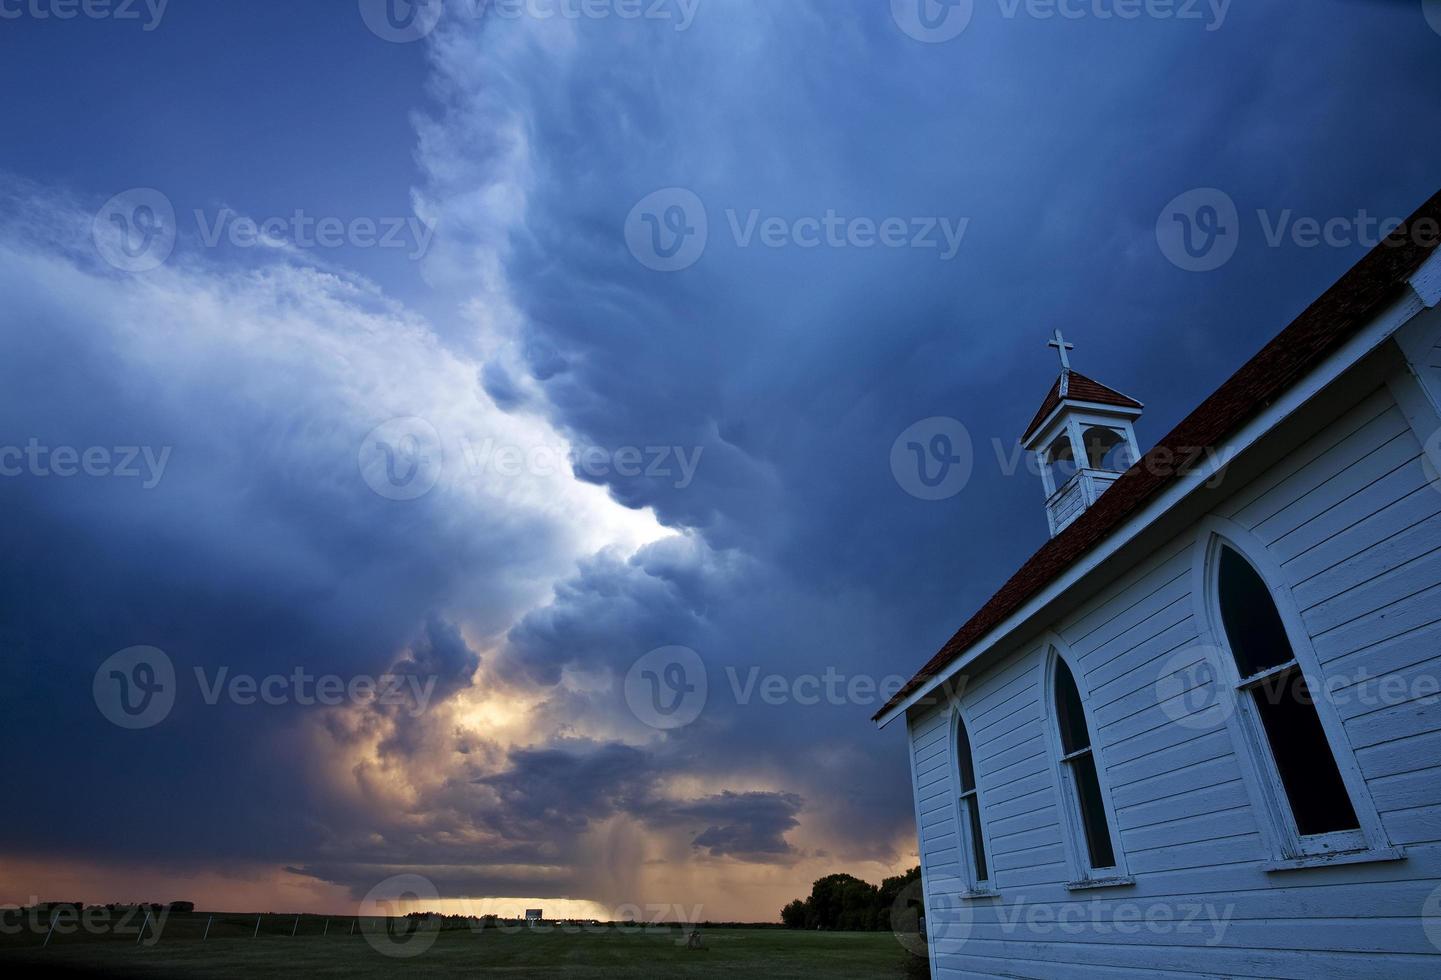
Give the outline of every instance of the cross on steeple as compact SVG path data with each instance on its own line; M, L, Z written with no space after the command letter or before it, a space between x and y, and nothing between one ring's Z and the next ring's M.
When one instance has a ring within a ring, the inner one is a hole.
M1063 372L1069 372L1070 366L1068 352L1075 349L1075 345L1066 341L1059 327L1055 332L1054 339L1049 342L1048 346L1058 351Z

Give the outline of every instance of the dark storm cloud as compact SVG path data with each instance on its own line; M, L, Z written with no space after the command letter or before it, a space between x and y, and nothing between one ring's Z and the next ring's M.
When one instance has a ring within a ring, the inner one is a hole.
M438 420L480 409L479 395L412 318L380 301L360 282L280 264L251 275L177 264L142 281L118 276L87 251L89 221L76 203L12 178L0 207L0 323L8 352L0 361L0 408L7 446L169 448L168 467L152 488L136 480L58 474L36 466L0 481L7 551L0 569L0 614L6 655L0 659L0 727L15 741L62 729L81 746L61 781L43 755L26 755L7 770L9 790L34 803L6 832L11 846L47 853L217 858L293 857L325 844L330 826L375 815L335 813L310 774L301 722L315 713L298 704L205 703L204 690L221 676L378 675L398 668L433 683L428 703L440 705L466 686L479 661L458 630L494 636L537 594L535 580L569 568L574 546L536 506L486 507L460 479L407 506L378 495L363 481L356 457L368 428L393 416L423 412ZM179 692L171 715L152 730L125 732L110 725L91 696L94 672L110 654L138 644L161 648L175 664ZM427 735L401 706L361 710L405 753ZM151 807L124 802L166 799L167 833L156 836Z
M492 819L506 836L540 839L553 835L574 833L593 820L601 820L619 811L633 812L652 792L659 773L652 769L650 757L641 750L620 743L561 745L552 748L511 752L509 770L477 781L493 790L501 805Z
M1220 31L1177 23L1007 20L981 2L971 29L951 44L919 45L894 27L885 4L710 2L688 32L611 21L447 25L432 40L433 86L418 91L422 203L441 229L426 270L440 314L426 324L362 280L282 263L232 270L182 262L141 280L96 265L87 222L101 201L54 201L46 188L13 180L0 217L0 415L8 444L174 447L162 483L0 479L6 551L0 579L0 730L12 746L64 732L53 752L18 752L7 766L10 846L35 853L277 863L362 893L386 874L419 867L449 894L604 895L608 858L578 836L617 816L679 839L697 859L783 865L810 851L800 831L822 837L835 863L899 859L913 818L901 735L869 728L876 702L766 703L735 683L752 669L784 677L909 674L1044 537L1040 487L1026 472L1004 476L992 440L1006 453L1055 374L1043 338L1059 324L1080 343L1077 367L1148 402L1142 442L1160 434L1359 256L1359 249L1270 249L1255 231L1224 270L1197 276L1167 264L1152 235L1161 206L1189 187L1223 187L1247 215L1262 207L1315 215L1404 214L1439 184L1441 47L1412 4L1235 4ZM694 482L586 474L681 533L635 552L581 550L577 540L602 514L565 499L450 481L407 506L375 495L356 475L356 448L371 427L397 416L482 412L491 426L540 408L579 446L704 449ZM96 713L90 680L109 653L142 642L166 649L180 670L379 672L398 664L435 677L443 701L478 693L540 697L520 748L456 729L450 718L354 707L325 718L329 748L384 747L372 757L314 757L299 711L182 702L161 730L120 733ZM969 219L959 251L740 247L730 229L754 209L763 216ZM693 726L658 736L631 717L619 683L638 656L671 643L693 647L706 665L710 700ZM670 185L691 188L709 211L711 243L695 267L672 275L644 269L627 251L621 229L634 202ZM888 470L892 440L915 420L957 416L973 435L976 475L957 498L930 504L905 495Z
M386 672L404 680L391 704L376 703L376 709L384 713L392 726L392 734L380 743L379 750L382 755L410 757L429 749L425 736L429 733L423 717L427 712L449 700L458 692L470 687L482 658L468 646L457 626L432 613L428 617L422 632L403 657Z
M795 817L805 804L802 797L794 793L728 792L684 801L661 795L662 780L678 768L652 753L621 743L561 742L544 750L520 750L510 753L508 771L477 781L494 790L500 801L495 826L507 839L558 840L617 813L629 814L657 828L691 828L692 845L716 857L730 856L763 863L794 855L795 851L783 836L800 824Z
M462 215L442 247L439 269L493 241L468 192L484 184L525 186L524 228L499 252L530 343L566 353L566 372L533 372L561 425L595 445L679 444L705 447L694 485L607 478L615 497L705 538L665 570L617 559L593 561L510 633L506 661L541 684L556 685L565 667L607 664L619 675L648 648L676 642L696 647L710 670L711 700L695 731L662 747L699 771L736 767L778 774L821 807L853 854L883 852L912 818L896 733L874 736L865 721L877 704L777 708L735 702L725 671L757 665L784 673L909 674L1045 537L1039 480L1003 469L1057 368L1043 341L1059 325L1080 342L1076 365L1148 403L1142 441L1162 433L1364 251L1268 248L1253 228L1230 267L1203 277L1170 266L1153 237L1162 205L1192 186L1224 187L1249 219L1259 209L1403 215L1436 188L1437 129L1407 120L1434 117L1441 49L1413 8L1324 4L1303 14L1279 5L1233 5L1216 31L1183 22L1007 19L984 3L961 39L932 47L904 37L878 5L717 3L683 36L577 22L575 42L548 47L459 29L445 36L434 55L451 105L432 125L494 149L477 167L441 145L428 146L433 203ZM954 261L928 251L741 247L732 229L752 212L789 219L825 215L970 219ZM962 495L938 505L907 497L888 471L890 444L909 424L937 414L959 417L973 435L976 474ZM641 267L621 233L632 203L671 185L697 193L709 217L709 246L694 267L670 275ZM516 132L526 134L522 165L506 162ZM740 554L742 575L716 572ZM807 765L838 753L847 765Z
M794 849L784 838L784 834L799 825L796 815L805 802L797 794L756 792L738 793L728 792L679 806L674 811L677 818L705 821L710 825L694 838L693 844L717 857L730 855L755 860L794 853Z
M508 635L505 668L548 686L559 683L563 666L607 667L623 674L629 664L653 647L697 642L705 632L710 603L732 593L737 560L711 554L698 537L676 537L648 545L630 558L605 552L581 563L579 573L557 585L553 602L527 615Z
M865 658L886 645L873 595L859 590L840 596L825 594L734 551L715 552L695 537L662 541L642 549L630 560L598 559L558 587L552 604L527 616L510 634L501 656L525 677L544 684L558 684L564 668L609 672L616 684L607 694L578 695L563 686L552 687L536 716L555 726L618 718L643 734L651 734L632 717L620 683L636 660L654 648L679 644L695 650L705 667L709 687L704 709L692 724L651 744L646 764L719 782L756 780L793 789L802 798L828 800L843 791L845 804L818 808L816 824L852 839L853 854L867 859L894 856L895 799L906 788L904 767L890 767L895 748L867 732L866 718L880 703L846 697L845 686L856 675L877 682L906 668L900 663L866 663ZM792 697L792 683L801 678L822 679L828 671L841 678L839 700L805 704ZM768 855L780 837L777 824L747 829L747 854ZM786 690L783 698L768 700L758 693L761 676L780 678ZM720 853L743 853L723 844L726 830L715 826L705 840ZM846 775L849 765L872 766L872 777L855 786Z
M473 677L481 662L480 656L470 649L456 626L432 614L427 620L422 637L410 648L408 655L393 666L394 673L410 676L435 677L438 683L435 695L442 700L449 697L456 691L470 685Z
M319 861L289 868L293 873L344 885L358 897L398 868L418 868L449 896L516 894L532 896L572 896L587 885L590 872L586 866L587 830L622 814L657 832L678 832L693 850L714 859L731 858L754 864L788 864L799 852L784 836L797 827L804 800L796 793L727 792L689 799L667 796L663 788L667 777L685 769L651 752L617 742L562 738L546 748L511 750L500 771L471 780L479 794L459 788L429 797L429 806L441 811L453 794L468 813L452 828L432 811L427 834L368 839L355 853L364 859ZM451 830L482 829L485 840L457 845Z

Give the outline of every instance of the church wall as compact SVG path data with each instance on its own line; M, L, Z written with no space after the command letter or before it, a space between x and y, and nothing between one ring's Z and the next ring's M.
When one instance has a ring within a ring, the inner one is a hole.
M1045 652L1039 639L972 679L959 698L971 735L996 898L964 898L949 706L924 709L909 719L920 841L937 975L1095 976L1095 971L1250 976L1412 976L1438 973L1441 956L1422 919L1428 906L1436 944L1441 939L1441 863L1441 705L1428 684L1441 675L1441 480L1423 466L1422 443L1386 388L1380 388L1244 487L1220 486L1214 511L1258 536L1281 566L1336 702L1336 709L1390 843L1406 848L1406 860L1267 872L1273 856L1247 788L1242 762L1225 722L1185 716L1157 685L1186 650L1203 641L1193 570L1199 527L1182 534L1051 629L1068 647L1094 721L1093 741L1112 801L1131 887L1073 891L1044 710Z

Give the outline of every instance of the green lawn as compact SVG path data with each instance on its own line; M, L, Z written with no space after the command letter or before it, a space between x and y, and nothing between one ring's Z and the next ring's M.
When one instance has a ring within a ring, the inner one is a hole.
M688 950L681 945L679 930L606 929L517 931L452 929L423 937L434 944L410 960L382 955L358 932L348 935L350 920L333 920L328 935L321 935L323 919L302 918L296 937L289 936L294 919L277 916L264 919L259 937L251 939L255 918L236 916L217 918L208 941L199 939L207 916L174 916L154 946L137 945L133 936L74 934L54 937L46 949L32 932L0 936L0 972L21 964L121 976L228 977L244 974L279 976L378 976L411 969L438 976L494 976L524 980L642 978L765 978L805 980L902 980L907 953L889 933L822 933L732 929L703 930L704 950Z

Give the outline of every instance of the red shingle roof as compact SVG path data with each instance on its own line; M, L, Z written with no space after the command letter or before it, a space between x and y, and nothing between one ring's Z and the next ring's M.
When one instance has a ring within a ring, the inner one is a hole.
M1341 346L1406 289L1406 282L1436 248L1434 237L1425 245L1408 231L1420 221L1432 230L1441 219L1441 195L1439 191L1390 237L1373 250L1198 407L1076 521L1037 551L1025 564L874 717L879 720L961 656L1122 525L1156 495L1181 477L1174 467L1146 464L1157 454L1173 454L1184 447L1216 446L1271 404Z
M1073 400L1127 408L1142 409L1143 405L1134 399L1070 369L1064 371L1053 385L1036 415L1025 432L1021 442L1025 443L1060 404L1063 397ZM1061 394L1063 382L1067 393Z

